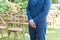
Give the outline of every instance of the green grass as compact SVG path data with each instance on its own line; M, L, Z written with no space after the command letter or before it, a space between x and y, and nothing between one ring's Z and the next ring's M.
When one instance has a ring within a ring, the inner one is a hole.
M47 29L47 31L46 40L60 40L60 28L58 29Z
M60 28L56 29L52 28L49 28L47 29L46 40L60 40ZM19 33L18 36L18 40L23 40L23 36L22 33ZM14 40L14 34L13 31L10 35L10 40ZM25 26L25 33L28 33L28 28L29 27ZM5 40L8 40L8 38L6 37L2 38ZM25 40L29 40L28 36L24 37L27 39ZM4 36L6 34L7 36L7 33L5 32L3 32ZM1 37L0 39L1 40Z

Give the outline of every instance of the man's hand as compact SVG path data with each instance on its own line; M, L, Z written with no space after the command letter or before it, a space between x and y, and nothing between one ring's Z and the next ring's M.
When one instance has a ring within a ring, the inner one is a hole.
M32 18L30 21L29 19L29 23L32 28L36 28L36 26Z

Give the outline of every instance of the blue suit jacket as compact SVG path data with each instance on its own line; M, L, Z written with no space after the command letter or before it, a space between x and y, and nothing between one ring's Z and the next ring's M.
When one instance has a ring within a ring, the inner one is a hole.
M46 17L49 11L50 7L50 0L37 0L35 3L33 0L29 0L28 2L27 9L28 20L33 19L33 20L35 23L37 25L43 28L46 28L46 23L47 25L46 21Z

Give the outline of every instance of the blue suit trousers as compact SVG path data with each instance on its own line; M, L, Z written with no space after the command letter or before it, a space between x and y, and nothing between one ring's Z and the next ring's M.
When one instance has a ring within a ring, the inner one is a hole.
M38 28L32 28L30 25L29 28L30 40L45 40L46 28L42 28L36 27Z

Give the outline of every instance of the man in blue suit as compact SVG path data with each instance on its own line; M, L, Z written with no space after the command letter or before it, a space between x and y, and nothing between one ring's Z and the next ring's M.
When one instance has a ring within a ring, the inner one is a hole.
M49 11L50 7L50 0L28 0L27 10L27 14L29 23L29 28L30 40L45 40L46 29L47 27L46 17Z

